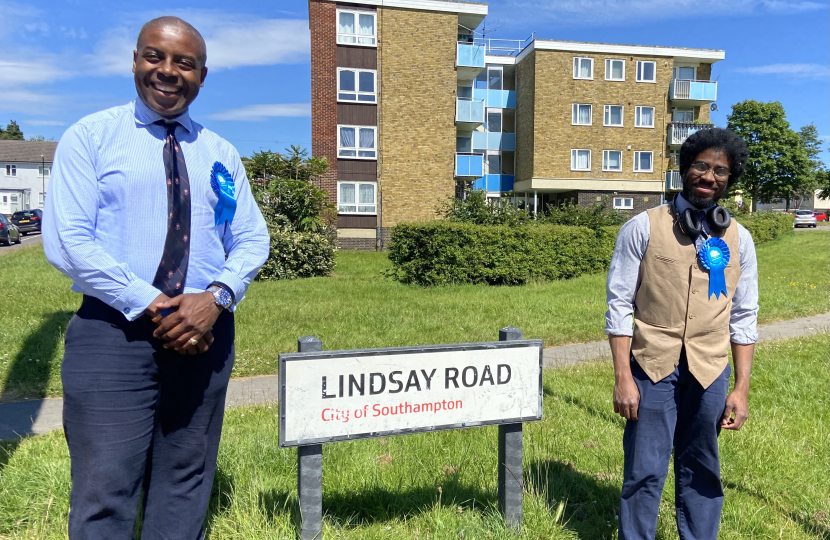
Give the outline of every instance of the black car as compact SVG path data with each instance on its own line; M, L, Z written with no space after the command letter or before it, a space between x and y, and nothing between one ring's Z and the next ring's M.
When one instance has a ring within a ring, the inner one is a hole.
M41 209L31 209L33 210L18 211L13 213L11 219L12 223L14 223L23 235L27 235L30 232L41 232L42 217L43 213Z
M2 214L0 214L0 244L11 245L13 241L16 245L21 243L21 234L17 227L7 218Z

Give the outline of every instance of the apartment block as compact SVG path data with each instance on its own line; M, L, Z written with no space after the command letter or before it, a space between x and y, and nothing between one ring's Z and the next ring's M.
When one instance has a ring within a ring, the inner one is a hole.
M716 50L574 42L530 38L523 40L484 39L477 31L487 13L487 4L446 0L363 0L346 3L324 0L310 0L312 87L312 153L327 158L332 167L321 182L338 208L338 236L344 249L376 249L396 223L435 219L437 208L451 196L462 196L471 189L484 189L491 198L510 197L518 204L536 212L551 204L589 204L608 199L614 208L639 212L662 203L681 188L676 165L680 145L691 133L707 127L710 107L717 97L717 82L710 81L712 63L724 59L724 52Z

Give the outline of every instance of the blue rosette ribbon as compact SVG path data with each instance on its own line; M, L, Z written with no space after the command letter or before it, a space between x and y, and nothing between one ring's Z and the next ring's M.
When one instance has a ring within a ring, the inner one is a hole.
M218 199L215 209L215 226L225 223L230 224L233 220L235 214L237 203L235 199L235 186L233 178L224 165L218 161L212 166L210 183L212 188Z
M727 294L724 271L730 259L730 251L727 245L721 238L711 237L702 243L698 251L698 257L701 265L708 270L710 275L709 284L709 297L714 294L719 298L721 291L726 297Z

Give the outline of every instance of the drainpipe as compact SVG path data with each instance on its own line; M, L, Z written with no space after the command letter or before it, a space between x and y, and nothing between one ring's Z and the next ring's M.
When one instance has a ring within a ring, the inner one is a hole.
M537 190L534 190L534 219L536 219L536 216L538 212L537 207Z
M381 107L383 92L382 93L383 80L381 74L382 67L381 54L381 39L382 18L384 14L384 2L381 0L380 13L378 17L378 36L377 59L378 98L376 107L377 111L377 127L376 131L377 137L377 171L376 175L377 197L378 206L377 209L378 217L377 221L376 244L376 249L382 251L384 247L382 233L382 206L381 173L382 156L381 133Z

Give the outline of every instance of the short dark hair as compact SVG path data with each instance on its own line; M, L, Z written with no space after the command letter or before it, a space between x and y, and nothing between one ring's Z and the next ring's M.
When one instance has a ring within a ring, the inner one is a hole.
M681 177L685 178L686 174L698 155L708 149L714 149L722 151L728 157L730 165L730 176L727 185L731 187L741 177L745 170L748 153L746 144L739 136L729 129L717 128L711 128L698 131L687 138L681 146L679 160L679 169Z
M178 17L172 16L163 16L149 21L143 25L139 33L136 46L139 50L143 35L152 28L159 26L178 26L184 29L194 37L199 45L200 51L198 59L204 68L207 58L205 41L199 31L189 23Z

